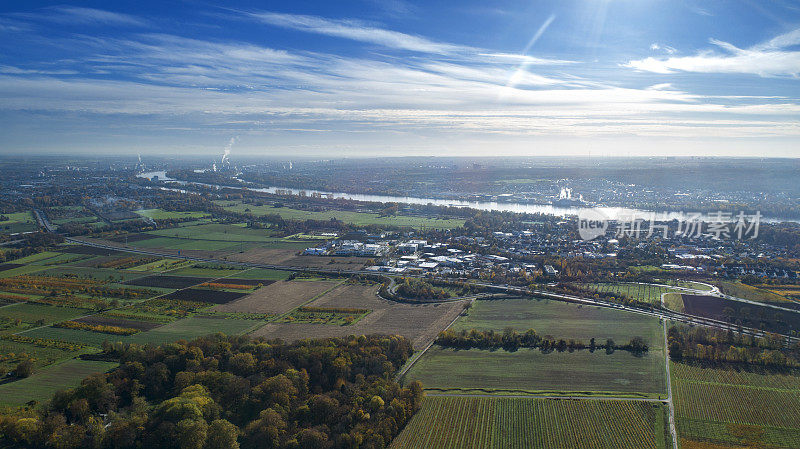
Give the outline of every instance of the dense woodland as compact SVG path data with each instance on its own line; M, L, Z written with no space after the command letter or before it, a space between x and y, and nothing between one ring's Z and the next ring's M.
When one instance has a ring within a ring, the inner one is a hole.
M764 337L756 337L735 332L712 329L702 327L672 326L668 332L668 347L671 360L679 361L697 361L710 363L747 364L775 368L800 368L800 343L788 345L784 337L776 334L768 334Z
M411 342L400 336L368 336L302 341L293 344L217 334L192 341L153 346L106 344L101 358L119 358L121 366L109 373L90 376L77 388L57 393L46 406L0 417L0 446L78 448L185 448L200 449L261 448L383 448L389 444L420 406L423 390L417 382L403 388L391 378L412 352Z

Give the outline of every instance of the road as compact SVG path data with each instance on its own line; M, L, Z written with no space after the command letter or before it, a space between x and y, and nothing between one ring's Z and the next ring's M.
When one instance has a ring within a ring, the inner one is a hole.
M753 328L735 326L724 321L663 309L656 308L648 309L633 307L592 298L587 298L515 286L476 282L475 285L485 287L498 292L519 295L536 296L573 303L604 307L653 316L668 320L694 325L700 325L725 330L740 331L745 334L761 337L765 335L764 331ZM365 270L349 270L322 268L315 268L246 262L231 261L226 259L220 259L162 252L150 249L135 248L110 242L89 241L81 238L68 237L64 239L69 242L98 248L167 258L188 260L209 263L234 265L249 268L258 268L304 272L313 272L334 275L378 275L392 278L384 274ZM783 335L790 343L800 342L800 338L787 335ZM422 275L404 275L408 277L426 278Z

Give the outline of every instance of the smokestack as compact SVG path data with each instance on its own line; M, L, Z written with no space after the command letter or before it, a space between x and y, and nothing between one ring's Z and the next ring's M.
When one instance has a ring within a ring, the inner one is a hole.
M220 166L230 165L229 158L230 153L232 149L232 147L236 142L238 140L238 136L231 138L225 148L221 159Z

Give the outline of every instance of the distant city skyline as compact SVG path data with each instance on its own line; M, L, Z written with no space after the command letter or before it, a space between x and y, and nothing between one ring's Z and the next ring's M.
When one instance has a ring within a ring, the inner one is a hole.
M403 0L362 0L350 2L297 1L280 4L239 0L217 5L184 1L82 2L71 4L31 1L0 5L0 154L69 153L77 154L212 155L287 157L448 156L669 156L800 157L800 5L787 1L609 0L411 2Z

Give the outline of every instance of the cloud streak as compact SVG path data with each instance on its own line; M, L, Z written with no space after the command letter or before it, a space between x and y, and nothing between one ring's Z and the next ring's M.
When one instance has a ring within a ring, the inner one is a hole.
M796 77L800 76L800 51L789 49L800 44L800 28L792 31L746 49L739 48L727 42L711 39L709 42L725 52L723 53L712 50L705 50L691 56L679 56L663 58L650 57L643 59L630 61L623 66L643 71L664 74L679 72L742 74L750 74L765 77L785 76Z

